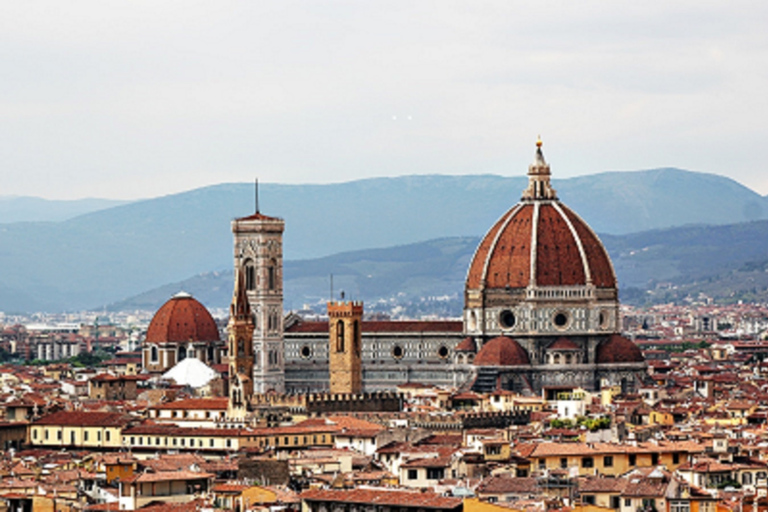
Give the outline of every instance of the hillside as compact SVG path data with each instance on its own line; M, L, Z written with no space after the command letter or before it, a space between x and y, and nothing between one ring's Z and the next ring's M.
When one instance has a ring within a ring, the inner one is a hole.
M232 240L229 223L232 218L253 212L253 190L250 184L223 184L100 210L59 222L0 223L0 311L67 310L99 307L162 285L215 269L225 269L231 265ZM497 218L517 201L526 181L525 177L473 176L413 176L372 179L328 185L262 185L261 211L286 219L285 258L290 261L305 260L372 247L388 247L444 237L481 236ZM717 176L670 169L611 173L554 181L561 198L588 221L597 232L619 235L634 231L690 224L721 224L768 217L767 199L729 179Z
M749 300L768 300L768 220L723 226L707 227L696 226L653 231L621 236L607 236L603 238L619 278L622 301L633 304L680 300L703 293L722 301ZM457 237L440 239L383 249L355 251L317 259L285 262L285 308L296 310L307 304L321 312L330 294L330 275L333 274L335 292L344 290L349 298L365 300L367 310L391 311L394 305L400 305L408 315L431 314L460 315L466 269L480 239L475 237ZM154 310L180 289L189 292L211 307L226 307L231 298L232 271L223 271L198 276L159 288L113 305L112 309L143 309Z

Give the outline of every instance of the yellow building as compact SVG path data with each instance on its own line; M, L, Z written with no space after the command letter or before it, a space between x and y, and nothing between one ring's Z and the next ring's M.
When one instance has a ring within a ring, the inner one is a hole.
M704 452L704 447L698 443L685 441L686 442L640 443L636 446L608 443L535 443L518 449L521 455L529 459L532 465L532 470L555 470L577 468L579 476L588 476L598 474L609 476L618 476L636 468L664 465L672 471L689 460L691 454Z
M292 426L268 428L206 428L176 427L169 425L145 424L132 427L123 431L123 446L134 451L151 450L172 450L206 452L232 452L247 448L300 449L314 447L330 447L334 445L334 434L337 429L335 425Z
M61 411L43 417L30 424L27 441L31 446L36 447L95 449L118 449L122 447L121 431L133 421L130 417L119 413L101 412Z

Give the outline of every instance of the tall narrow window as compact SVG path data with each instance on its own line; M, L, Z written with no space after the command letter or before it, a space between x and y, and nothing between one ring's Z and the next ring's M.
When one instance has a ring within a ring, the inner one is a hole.
M338 320L336 326L336 352L345 352L344 339L344 324L343 320Z
M156 346L152 346L150 350L150 358L151 362L156 363L158 362L158 350Z
M254 290L256 286L255 272L255 268L252 260L248 259L245 263L245 272L246 290Z
M356 319L353 323L353 331L352 336L353 334L352 341L353 345L355 354L359 355L361 352L361 346L360 339L361 337L360 332L359 323Z
M274 290L276 286L276 260L271 260L268 265L267 269L268 289L270 290Z

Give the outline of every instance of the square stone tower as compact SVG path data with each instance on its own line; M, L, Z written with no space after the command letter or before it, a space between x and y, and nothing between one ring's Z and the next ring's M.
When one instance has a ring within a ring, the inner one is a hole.
M329 328L329 355L330 393L351 393L356 394L362 392L362 337L361 333L363 310L363 302L328 302Z
M283 266L282 237L285 222L281 219L267 216L257 212L253 215L231 221L234 238L234 265L236 270L243 272L247 297L253 317L253 392L262 393L272 390L281 393L285 391L284 364L283 318Z

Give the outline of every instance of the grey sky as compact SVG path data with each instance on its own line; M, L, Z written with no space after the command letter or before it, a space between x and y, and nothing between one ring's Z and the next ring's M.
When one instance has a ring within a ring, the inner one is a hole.
M768 2L762 1L464 1L242 1L43 1L3 2L0 14L0 193L58 198L100 197L119 198L149 197L227 181L324 182L418 173L523 175L540 132L556 177L667 166L728 175L763 194L768 194L768 20Z

